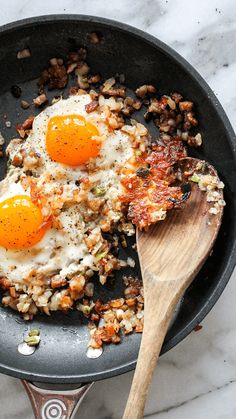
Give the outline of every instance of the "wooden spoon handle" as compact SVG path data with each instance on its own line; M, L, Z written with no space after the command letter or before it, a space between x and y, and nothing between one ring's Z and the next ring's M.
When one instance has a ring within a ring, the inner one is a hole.
M148 391L154 371L169 324L176 306L184 290L185 289L176 290L176 284L172 281L164 282L156 280L150 282L155 286L149 286L145 293L145 302L147 308L144 313L144 327L140 349L136 368L129 396L123 417L123 419L139 419L143 418L144 409ZM158 306L154 306L151 301L159 301ZM152 300L149 302L148 299Z
M165 336L167 328L167 324L163 324L156 328L145 334L147 335L142 337L142 342L140 349L139 356L135 372L131 388L123 417L123 419L142 419L144 411L147 395L150 383L151 383L156 363L160 353L161 349ZM147 352L147 346L150 349ZM155 340L155 345L152 344Z

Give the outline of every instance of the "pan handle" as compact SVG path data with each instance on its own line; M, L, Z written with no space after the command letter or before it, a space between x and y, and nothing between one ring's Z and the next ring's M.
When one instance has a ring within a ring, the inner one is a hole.
M77 389L61 391L56 391L48 390L37 387L30 382L23 380L21 381L24 386L31 402L34 412L36 419L70 419L75 411L76 407L78 407L82 401L84 397L93 384L93 383L86 384Z

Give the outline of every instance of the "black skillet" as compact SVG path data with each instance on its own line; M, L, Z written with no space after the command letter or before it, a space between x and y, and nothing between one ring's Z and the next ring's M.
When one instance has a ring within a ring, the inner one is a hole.
M236 201L235 194L236 190L235 175L236 167L235 136L228 120L220 104L208 86L195 70L181 57L174 51L161 42L149 35L129 26L102 18L77 15L58 15L28 19L4 26L0 30L0 131L7 140L15 136L15 124L24 120L33 110L21 110L19 101L10 94L10 87L16 84L22 87L22 98L30 100L37 95L36 79L52 57L65 57L68 52L82 46L88 48L88 60L93 74L99 72L106 78L118 73L126 74L126 85L131 89L145 83L155 84L160 93L181 92L186 98L194 101L203 137L203 146L197 151L191 150L191 154L199 158L204 158L216 167L225 185L225 198L227 203L221 230L212 254L183 298L179 311L168 333L162 351L166 352L187 336L209 311L218 299L229 279L235 264L236 244ZM88 383L127 372L135 367L141 337L137 334L126 336L120 345L111 345L106 347L102 356L94 360L88 359L86 353L88 338L88 330L85 321L76 310L67 315L56 313L50 317L39 315L30 324L21 320L18 314L0 306L0 372L33 382L50 384L40 386L58 389L61 383L63 390L71 389L73 384ZM39 410L38 417L51 418L67 418L70 410L75 399L79 399L89 386L68 393L66 398L54 392L53 396L48 392L34 388L27 383L28 392L41 393L36 396ZM23 335L30 328L39 328L41 332L41 344L32 356L23 356L17 351L18 344L22 341ZM122 284L120 272L108 288L97 287L96 291L104 300L121 294ZM89 43L87 34L94 31L99 32L104 40L100 43L95 45ZM32 57L21 60L16 59L17 51L30 47ZM4 176L6 165L5 159L0 161L0 177ZM6 119L12 122L12 128L6 127ZM134 255L130 249L126 253ZM135 117L142 119L141 115Z

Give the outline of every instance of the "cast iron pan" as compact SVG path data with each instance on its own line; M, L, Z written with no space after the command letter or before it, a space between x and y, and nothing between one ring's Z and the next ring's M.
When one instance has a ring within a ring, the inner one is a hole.
M24 99L31 99L37 95L36 79L52 57L65 57L70 50L83 46L88 47L88 60L93 74L99 72L106 78L118 73L124 73L126 77L126 84L131 90L144 83L155 84L160 93L181 92L186 98L194 101L204 141L200 149L190 153L196 157L205 159L215 166L225 184L225 197L227 204L221 230L212 254L183 298L179 311L167 335L162 352L166 352L184 338L206 315L218 299L229 279L235 264L236 244L236 200L235 196L236 188L235 136L228 120L222 108L212 91L196 71L178 54L160 41L147 34L129 26L102 18L77 15L58 15L28 19L4 26L0 30L0 130L7 141L16 136L14 125L24 120L32 111L20 110L19 101L12 97L10 89L13 84L21 85ZM87 359L86 354L89 333L85 321L76 310L67 315L56 313L49 317L40 315L30 324L21 320L18 314L0 306L0 372L31 381L37 382L66 384L90 382L127 372L135 367L141 335L135 334L126 337L120 345L110 345L106 347L102 356L95 360ZM41 344L32 356L23 356L18 353L17 346L22 340L23 334L30 328L39 328L41 332ZM121 274L117 273L116 281L107 288L97 286L96 291L104 300L120 294L122 286ZM101 32L104 41L96 46L88 43L87 34L94 31ZM29 46L32 54L30 58L22 60L16 60L17 51ZM0 160L0 176L4 177L6 161ZM6 128L4 114L13 123L11 128Z

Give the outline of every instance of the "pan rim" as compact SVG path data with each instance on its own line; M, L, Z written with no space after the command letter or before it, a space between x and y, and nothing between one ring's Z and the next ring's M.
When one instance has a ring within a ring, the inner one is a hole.
M221 120L228 135L231 152L236 167L236 152L235 147L236 141L236 137L230 122L222 106L213 92L203 78L194 68L191 64L169 46L155 37L135 27L115 20L94 16L78 14L50 14L48 15L42 15L28 18L6 24L0 27L0 35L10 33L21 28L28 27L45 23L79 21L96 23L100 23L108 27L113 27L147 42L164 52L173 59L188 72L201 89L206 93L220 120ZM0 364L0 372L15 377L32 381L50 383L79 383L92 381L96 381L125 373L135 368L136 362L135 360L118 367L107 369L104 371L91 374L81 375L75 374L74 376L56 375L47 375L32 373ZM200 310L175 336L165 343L162 350L162 354L168 351L185 338L192 331L195 326L201 322L213 307L219 298L227 284L232 274L236 261L236 240L234 240L227 263L226 263L220 279L215 286L209 299L205 301Z

